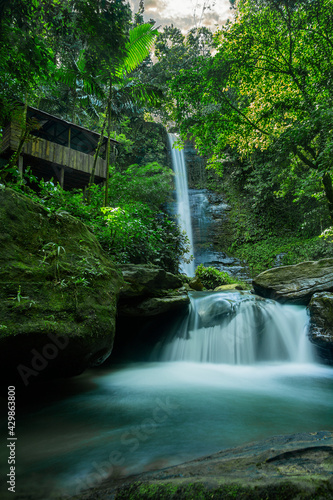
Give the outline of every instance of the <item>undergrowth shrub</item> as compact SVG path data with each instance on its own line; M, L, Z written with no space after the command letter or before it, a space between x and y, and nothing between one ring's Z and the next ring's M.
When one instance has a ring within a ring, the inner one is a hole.
M327 257L333 257L333 246L331 242L319 236L311 238L305 238L294 236L288 236L282 235L280 236L272 236L264 240L253 243L245 243L229 250L230 252L238 258L246 261L251 275L253 277L267 269L281 265L293 265L303 261L316 260Z
M213 267L205 267L202 263L196 268L195 275L198 279L199 278L204 288L209 289L213 289L219 286L230 284L239 283L239 281L232 277L226 272L220 271Z
M85 192L80 189L66 191L52 181L39 181L28 171L24 179L13 183L8 186L28 196L42 205L50 213L66 212L84 222L93 232L105 251L118 263L144 263L158 265L170 272L177 273L180 261L188 250L188 239L179 229L177 224L162 208L163 204L168 198L168 191L172 189L171 180L173 174L157 164L153 163L142 167L132 166L122 173L111 170L110 189L110 206L103 208L103 188L94 184L90 190L89 203Z

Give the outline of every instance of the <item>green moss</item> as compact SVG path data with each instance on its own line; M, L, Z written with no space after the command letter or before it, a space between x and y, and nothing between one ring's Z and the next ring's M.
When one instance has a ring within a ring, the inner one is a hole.
M315 498L332 498L333 490L329 483L322 481L315 482L305 478L304 483L300 484L285 481L277 484L272 483L264 485L257 485L255 481L250 484L244 485L237 483L228 484L217 486L210 483L201 482L176 485L172 482L168 483L142 483L140 482L118 489L115 496L116 500L137 500L141 499L162 500L189 500L227 499L248 500L295 500L296 498L300 500L312 500Z
M214 289L220 286L231 284L239 284L243 289L247 289L247 285L233 277L226 272L220 271L213 267L205 267L201 263L197 268L195 272L195 276L200 280L205 289Z
M121 274L110 259L104 253L94 236L83 223L70 216L52 216L39 205L9 189L0 191L0 225L5 228L2 234L0 248L0 324L6 327L0 329L0 340L3 353L0 361L7 367L8 375L20 363L30 366L31 349L43 350L48 334L66 336L75 341L72 348L63 353L62 364L70 363L75 351L75 342L79 341L83 359L78 371L95 351L102 349L109 353L112 348L115 326L115 316L117 296L122 282ZM19 349L14 340L20 338L20 356L14 352Z

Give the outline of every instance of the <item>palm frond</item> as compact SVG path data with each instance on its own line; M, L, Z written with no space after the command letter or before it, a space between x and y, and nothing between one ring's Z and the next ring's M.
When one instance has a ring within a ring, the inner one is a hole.
M151 24L147 23L145 24L139 25L132 29L129 34L129 40L126 46L127 54L121 66L117 68L116 75L121 77L125 71L129 73L139 66L149 54L152 48L158 32Z

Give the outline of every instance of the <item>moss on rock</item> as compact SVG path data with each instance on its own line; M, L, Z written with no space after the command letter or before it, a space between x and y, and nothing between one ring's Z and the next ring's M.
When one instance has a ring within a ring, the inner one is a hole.
M119 500L158 499L203 499L272 500L308 500L333 498L333 434L329 431L313 432L276 436L260 441L250 443L167 468L147 472L127 478L111 478L97 488L93 488L73 498L83 500L106 500L112 498Z
M46 377L74 375L104 360L111 353L115 328L116 303L122 280L121 274L116 267L105 255L91 231L82 222L67 214L50 214L44 207L9 189L0 190L0 223L2 229L0 235L0 310L1 381L22 381L22 376L17 367L21 365L31 372L29 381ZM45 348L58 336L68 339L65 349L57 349L49 347L49 360ZM45 363L33 361L36 352L46 359Z

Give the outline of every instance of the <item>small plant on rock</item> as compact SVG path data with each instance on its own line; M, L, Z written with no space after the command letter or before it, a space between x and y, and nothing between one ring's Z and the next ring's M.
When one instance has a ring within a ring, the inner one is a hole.
M205 267L202 263L197 268L195 272L195 276L200 280L205 289L213 289L217 287L222 285L238 283L238 281L230 276L227 272L223 272L213 267Z

